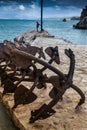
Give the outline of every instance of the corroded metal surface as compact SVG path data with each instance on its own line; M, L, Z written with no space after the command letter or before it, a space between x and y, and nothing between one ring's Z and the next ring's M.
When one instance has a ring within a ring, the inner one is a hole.
M65 74L59 70L54 66L52 64L54 61L56 64L60 64L60 59L58 51L58 47L49 47L45 49L46 54L50 57L49 61L46 60L45 54L43 50L43 48L39 48L34 46L33 47L29 45L29 49L27 45L23 46L25 45L22 44L17 47L17 43L13 43L9 41L3 41L5 42L0 45L1 55L0 59L1 61L0 72L1 80L1 84L5 85L4 86L4 88L3 95L7 93L14 93L14 100L15 104L14 104L13 108L15 108L20 104L27 104L31 103L37 99L37 95L33 92L36 86L38 89L45 88L46 90L46 83L48 83L52 84L53 88L50 90L49 95L52 99L48 104L45 104L42 106L37 110L31 112L31 114L30 123L34 123L35 121L39 119L43 119L48 118L48 117L53 115L55 112L52 108L58 101L63 99L63 96L67 89L71 88L75 90L80 96L81 98L79 102L76 107L77 110L85 101L85 96L81 90L75 85L73 83L73 78L75 66L75 56L72 50L70 49L65 49L65 53L68 58L70 59L70 63L69 70L67 74ZM29 90L28 88L27 90L26 86L24 86L22 85L22 81L32 82L33 83ZM54 73L54 75L51 75L50 78L46 72L46 69L48 69ZM12 73L8 73L7 68L8 67L10 67L10 69L14 72ZM20 78L17 77L17 71L20 72ZM2 65L3 60L5 63L5 65ZM39 56L35 55L37 52ZM37 67L41 65L43 67ZM44 58L44 60L42 59L40 58ZM32 52L36 51L35 52L35 53ZM14 67L11 66L16 66Z

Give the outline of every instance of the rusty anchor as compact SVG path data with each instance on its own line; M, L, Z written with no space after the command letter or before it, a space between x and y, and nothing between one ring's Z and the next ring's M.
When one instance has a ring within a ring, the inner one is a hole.
M36 69L32 72L35 74L33 74L35 78L36 77L36 79L34 78L34 80L33 78L34 83L30 89L31 90L29 90L22 85L22 89L21 87L17 87L17 88L14 93L14 97L15 105L12 107L15 108L18 106L16 105L23 104L27 104L31 103L31 100L33 102L35 100L32 100L37 98L37 95L35 98L35 94L32 92L34 89L36 87L40 89L44 87L45 86L45 82L43 81L42 80L46 78L46 75L42 75L44 74L42 72L47 68L43 67L41 70L39 69L34 68ZM55 56L58 64L60 63L59 60L58 48L56 46L55 48L51 47L51 50L50 49L50 48L46 48L52 52L50 53L52 53L50 56L51 58L49 62L50 64L55 60ZM21 93L23 88L27 89L26 90L26 93L25 91L22 98L22 94ZM27 100L23 100L23 98L25 99ZM29 79L28 80L29 82Z
M44 119L49 117L53 115L56 112L52 108L58 101L63 99L63 96L67 89L71 88L75 90L80 96L81 98L79 102L75 108L78 109L85 101L85 96L83 92L75 85L73 83L73 77L75 66L75 55L74 55L72 50L70 49L65 49L65 53L70 60L70 63L69 70L68 74L64 74L59 70L52 65L53 62L57 62L55 63L60 64L60 60L58 51L58 47L49 47L45 49L45 53L50 57L50 61L46 62L46 58L43 51L43 48L42 48L38 51L39 55L37 58L35 55L36 53L34 54L26 50L26 44L25 46L22 44L17 47L17 43L12 43L8 41L5 41L3 45L2 43L0 46L1 53L0 58L0 65L3 61L3 59L6 63L6 66L0 66L0 76L5 87L4 88L4 93L13 92L14 92L14 99L15 103L13 107L14 108L15 108L20 104L25 104L32 103L37 97L38 96L34 94L33 91L35 88L36 87L40 89L44 87L45 89L46 87L46 83L51 83L53 87L50 92L49 95L52 99L50 103L46 104L43 104L39 109L32 111L31 112L31 117L29 120L30 123L34 123L36 120L40 119ZM21 84L20 86L20 84L22 81L33 82L33 85L28 89L24 86ZM14 73L12 74L11 75L7 73L6 72L6 67L10 66L11 70L14 70ZM49 77L47 75L45 71L47 69L48 69L56 74ZM15 68L20 72L21 78L16 77ZM37 63L44 66L38 69L37 64ZM11 88L9 89L10 84L12 86L12 90ZM30 45L31 51L36 48L34 48L32 49ZM40 59L43 57L45 60ZM17 82L15 85L14 82L17 81ZM15 66L13 69L12 65ZM3 79L2 76L2 75L4 75ZM25 77L28 76L28 78ZM7 79L6 77L7 75Z
M69 71L66 78L64 82L62 82L60 90L59 88L58 91L56 91L54 99L47 105L45 104L40 108L37 110L31 112L31 117L29 122L32 123L33 123L37 120L40 119L44 119L54 114L55 112L52 108L59 100L60 99L61 99L66 90L70 88L70 86L72 86L73 75L74 73L75 62L75 58L73 57L75 57L71 49L67 50L66 48L65 53L70 59L70 66ZM80 101L76 107L77 109L79 105L80 106L83 102L84 103L85 98L84 94L81 101L81 98ZM77 89L75 87L77 86L74 86L75 91ZM58 86L52 86L55 87L57 89ZM51 83L53 84L52 80ZM80 92L79 94L81 94Z

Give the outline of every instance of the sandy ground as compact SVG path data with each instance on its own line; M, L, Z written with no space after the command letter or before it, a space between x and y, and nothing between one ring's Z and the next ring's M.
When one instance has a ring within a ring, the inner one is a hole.
M53 116L44 120L39 120L37 121L33 124L29 124L29 119L31 115L30 113L32 109L33 110L40 108L41 105L49 103L50 99L48 94L52 86L47 84L47 89L43 89L41 90L35 89L34 91L38 96L37 100L36 100L31 104L23 105L19 105L12 113L12 117L16 123L17 126L21 128L21 130L63 130L87 130L87 46L81 45L75 45L69 44L61 39L59 40L54 40L50 38L37 38L31 45L44 46L45 49L48 46L57 46L59 47L59 51L61 62L60 66L55 63L53 63L53 67L54 66L63 72L67 74L69 66L69 60L65 54L64 53L64 49L71 48L73 51L74 52L76 61L75 70L73 81L74 84L76 85L85 93L86 99L85 103L84 103L79 111L75 111L75 107L79 101L80 97L79 96L74 90L70 89L64 94L63 101L61 102L59 102L52 108L57 111L56 112ZM5 105L10 107L10 112L14 103L13 96L14 95L6 95L3 97L3 101ZM50 70L46 70L46 72L48 75L52 75L52 73ZM32 85L28 83L23 83L24 85L28 87Z

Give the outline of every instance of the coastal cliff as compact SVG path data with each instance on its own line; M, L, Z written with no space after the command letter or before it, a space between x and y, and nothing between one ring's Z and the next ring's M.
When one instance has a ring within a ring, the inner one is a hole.
M79 29L87 29L87 7L86 5L85 8L84 7L81 13L80 20L76 25L73 25L74 28Z

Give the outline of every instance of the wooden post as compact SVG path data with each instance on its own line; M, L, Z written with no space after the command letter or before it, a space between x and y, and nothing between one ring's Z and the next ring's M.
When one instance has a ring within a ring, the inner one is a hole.
M41 31L43 31L43 0L41 0Z

